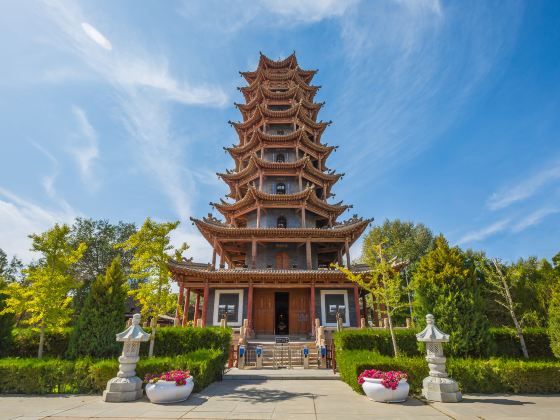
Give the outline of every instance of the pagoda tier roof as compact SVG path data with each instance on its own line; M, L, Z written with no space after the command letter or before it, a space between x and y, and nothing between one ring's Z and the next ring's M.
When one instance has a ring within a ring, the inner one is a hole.
M241 228L226 224L212 217L200 219L190 217L191 220L207 240L212 244L215 237L221 240L239 240L242 238L249 240L255 239L262 240L264 239L282 241L282 240L303 238L308 239L324 240L329 239L338 239L343 242L348 237L350 244L360 236L373 219L364 219L354 216L345 222L339 223L332 227L316 228L279 228L247 227Z
M322 86L312 86L302 83L297 83L293 81L290 81L282 88L286 90L278 90L278 88L273 88L265 84L259 83L244 87L239 87L238 89L243 94L246 101L250 102L260 89L263 95L264 96L270 99L289 99L293 97L302 98L306 98L311 101Z
M267 69L259 68L255 71L238 72L250 84L254 83L257 80L271 80L276 81L291 80L296 75L304 81L304 82L309 84L318 70L304 70L298 67L291 69Z
M266 107L267 100L262 96L262 92L260 89L258 93L249 103L245 104L233 103L239 109L243 116L245 120L251 117L257 106L262 105ZM311 116L314 120L325 102L315 103L310 101L305 98L302 98L298 100L300 101L290 100L292 106L300 104L307 110L311 112Z
M302 177L320 187L327 186L327 196L329 195L331 186L341 178L344 174L328 173L323 172L314 167L308 156L292 162L275 162L262 159L255 154L253 154L245 168L238 172L231 171L226 173L218 173L217 175L225 181L230 186L231 190L230 197L236 198L236 187L239 188L258 178L260 169L264 170L263 173L268 176L274 175L295 176L301 173Z
M280 91L275 90L265 85L261 85L253 92L245 92L244 97L247 103L251 103L256 98L262 97L271 100L287 100L292 99L299 100L303 99L312 102L316 92L315 90L305 90L299 84L294 84L286 90Z
M214 286L245 285L251 284L256 287L274 284L278 287L284 285L288 287L309 287L308 283L316 283L332 287L349 288L355 284L348 280L344 273L335 269L317 269L313 270L293 269L278 270L272 269L254 269L236 268L215 270L211 267L201 268L192 266L186 262L168 261L168 268L172 273L173 279L179 283L184 283L192 287L198 286L202 288L206 284ZM362 266L357 266L351 271L359 274L364 272Z
M228 203L222 199L220 203L211 203L214 207L230 220L243 215L256 209L259 205L265 208L300 208L303 206L310 211L328 219L335 219L347 209L353 207L350 205L342 205L342 202L334 204L330 204L316 196L314 187L308 187L301 191L290 194L272 194L261 191L251 186L242 198L234 203Z
M307 153L316 158L321 158L325 159L338 146L329 146L314 142L310 140L305 130L302 128L286 135L275 135L267 134L259 130L254 131L248 142L242 145L237 145L224 149L229 152L234 159L245 159L253 153L261 148L263 144L269 147L279 148L292 147L298 146Z
M259 123L263 121L268 122L274 122L274 119L283 119L283 123L299 123L299 125L307 127L314 131L317 131L320 135L333 122L331 121L326 122L322 121L316 122L304 112L298 112L302 108L298 106L295 109L295 114L289 117L289 112L284 117L280 116L284 111L274 111L266 110L264 113L262 108L258 107L256 112L247 120L243 122L238 122L228 121L236 130L239 135L243 135L246 131L255 129ZM294 114L294 108L287 110ZM273 116L272 113L279 113Z
M288 83L288 86L295 84L299 85L303 89L312 92L317 92L320 88L320 86L313 86L308 84L305 80L301 78L296 70L291 70L286 72L275 74L270 80L266 77L264 72L258 72L255 80L248 86L239 87L238 90L244 93L251 93L261 85L274 84L279 86L283 86L281 82Z

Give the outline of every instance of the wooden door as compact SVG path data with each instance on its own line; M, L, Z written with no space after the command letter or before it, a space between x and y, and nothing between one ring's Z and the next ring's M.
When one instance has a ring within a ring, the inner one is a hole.
M311 324L309 312L310 306L310 293L309 289L290 289L289 310L289 324L290 334L308 334Z
M288 269L289 267L289 255L285 252L281 252L276 255L276 268L279 269Z
M253 294L253 327L256 334L274 334L274 322L275 308L274 291L269 289L261 289L255 288Z

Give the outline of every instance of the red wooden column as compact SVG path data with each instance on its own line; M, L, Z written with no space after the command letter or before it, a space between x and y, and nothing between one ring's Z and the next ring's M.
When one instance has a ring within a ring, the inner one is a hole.
M194 327L195 325L196 327L199 316L199 312L200 296L200 292L198 291L196 291L196 297L194 313Z
M253 239L252 242L252 249L251 253L252 257L251 266L253 269L256 268L256 258L257 248L257 244L255 239Z
M209 288L208 283L206 283L204 289L203 303L202 314L202 327L206 326L206 322L207 310L209 295Z
M182 326L186 326L188 322L188 315L190 303L190 288L187 288L186 291L185 299L184 300L183 313Z
M351 261L349 249L349 241L348 236L345 240L345 249L347 264L347 268L350 269L351 267Z
M314 283L311 284L310 293L310 312L309 310L311 320L311 324L312 334L315 335L315 320L316 316L315 307L315 287Z
M176 308L175 318L175 322L178 326L180 321L179 317L181 306L181 305L183 298L184 289L183 285L180 285Z
M357 327L359 327L361 322L361 313L360 309L359 292L358 285L354 283L354 296L356 312L356 321Z
M311 270L312 268L312 260L311 245L311 241L308 239L306 242L306 266L307 270Z
M251 283L249 284L248 295L248 301L247 312L248 326L250 331L254 330L253 329L253 284Z

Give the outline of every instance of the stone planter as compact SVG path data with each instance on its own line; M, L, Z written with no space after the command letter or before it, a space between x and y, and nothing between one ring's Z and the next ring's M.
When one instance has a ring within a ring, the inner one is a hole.
M148 383L145 388L146 394L149 399L152 403L163 404L180 402L186 400L190 395L194 387L194 382L192 377L189 377L186 381L186 385L177 385L175 381L170 381L160 380L155 383Z
M378 402L402 402L407 399L409 391L409 385L405 379L401 379L396 389L394 390L385 387L382 383L382 379L364 378L364 382L362 385L364 392L369 399Z

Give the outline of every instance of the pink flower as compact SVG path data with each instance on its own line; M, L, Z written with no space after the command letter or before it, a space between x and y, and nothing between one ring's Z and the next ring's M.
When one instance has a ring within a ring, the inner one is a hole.
M381 383L385 387L389 389L395 390L398 386L400 380L407 380L407 374L403 372L397 371L393 371L385 372L373 369L363 371L358 377L358 382L361 386L365 381L364 377L365 378L382 379Z

